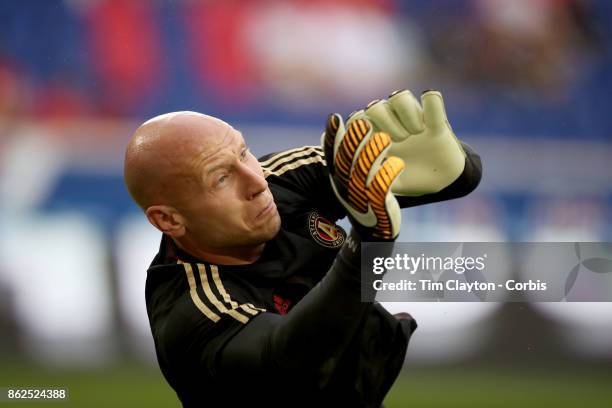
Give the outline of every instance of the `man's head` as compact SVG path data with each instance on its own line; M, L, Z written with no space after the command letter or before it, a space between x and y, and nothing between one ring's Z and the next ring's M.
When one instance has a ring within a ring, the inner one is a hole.
M280 218L260 165L247 148L241 133L219 119L193 112L175 112L158 116L146 122L137 129L126 150L124 173L126 185L134 200L144 211L149 221L162 232L172 237L179 246L191 254L213 262L221 260L231 262L233 257L243 261L254 252L260 252L264 243L274 237L280 228Z

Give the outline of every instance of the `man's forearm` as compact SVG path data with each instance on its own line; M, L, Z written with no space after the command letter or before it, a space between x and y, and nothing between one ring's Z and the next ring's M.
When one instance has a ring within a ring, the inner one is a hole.
M327 274L313 289L284 316L268 313L257 316L226 345L221 357L219 373L230 376L257 374L271 368L280 368L286 371L299 370L301 374L309 376L321 386L325 383L343 352L354 337L373 304L361 301L360 262L360 243L353 232L351 246L345 245Z

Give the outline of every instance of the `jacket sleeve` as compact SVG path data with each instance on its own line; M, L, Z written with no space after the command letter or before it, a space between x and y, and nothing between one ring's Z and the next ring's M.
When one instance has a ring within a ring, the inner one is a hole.
M291 190L309 198L311 202L325 214L334 220L342 218L346 215L346 211L338 201L331 187L329 176L323 152L320 146L305 146L267 155L259 159L266 178L281 188Z
M222 353L218 371L221 376L229 378L261 376L270 371L286 373L294 378L299 377L306 386L317 389L324 387L348 345L361 329L373 306L372 302L361 301L360 249L353 250L346 244L325 277L301 300L285 316L263 313L256 317L228 342ZM352 248L359 248L359 240L353 231L350 237L357 245ZM410 317L412 331L416 328L416 324Z
M266 178L273 178L277 184L294 189L312 198L313 202L327 214L333 215L335 219L343 218L346 214L346 210L339 204L331 188L326 163L321 148L317 146L305 146L302 147L268 155L259 159L262 165ZM461 142L466 154L464 171L454 182L439 192L416 197L396 196L401 208L406 208L463 197L473 191L478 185L482 177L482 163L479 155L467 143Z

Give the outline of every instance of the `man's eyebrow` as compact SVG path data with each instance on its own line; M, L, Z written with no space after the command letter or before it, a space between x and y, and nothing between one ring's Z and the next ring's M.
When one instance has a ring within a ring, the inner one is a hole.
M228 168L232 166L233 165L226 162L222 162L217 164L213 164L210 168L206 168L206 166L205 165L205 170L206 176L208 176L218 170L224 168ZM241 132L237 131L240 136L240 140L239 149L241 150L247 147L244 139ZM224 159L220 159L218 160L222 160Z
M231 166L226 163L220 163L216 165L215 165L210 168L206 170L206 176L208 176L218 170L223 168L227 168Z

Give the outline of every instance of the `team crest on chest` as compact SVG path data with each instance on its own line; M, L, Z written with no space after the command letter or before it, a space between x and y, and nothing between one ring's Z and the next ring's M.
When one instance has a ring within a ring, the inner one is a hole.
M322 246L329 248L338 248L344 243L346 235L345 231L341 227L321 216L315 211L310 213L308 221L309 231L313 239Z

